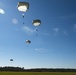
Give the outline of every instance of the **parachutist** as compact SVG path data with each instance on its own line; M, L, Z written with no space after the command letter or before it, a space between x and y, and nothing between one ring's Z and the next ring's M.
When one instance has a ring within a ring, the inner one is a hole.
M38 29L35 30L38 31Z
M24 21L23 24L25 24Z

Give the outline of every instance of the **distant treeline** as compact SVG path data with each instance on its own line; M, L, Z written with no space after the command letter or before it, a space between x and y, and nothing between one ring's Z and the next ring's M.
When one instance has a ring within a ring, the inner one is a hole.
M68 68L69 69L61 68L54 68L56 69L52 68L41 68L29 69L24 69L24 67L20 68L22 67L0 67L0 71L7 71L20 72L76 72L76 69L72 69Z

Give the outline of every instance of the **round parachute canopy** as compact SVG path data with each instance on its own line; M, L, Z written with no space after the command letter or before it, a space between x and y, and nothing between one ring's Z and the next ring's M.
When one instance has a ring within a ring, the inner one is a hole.
M32 42L30 40L26 40L26 43L29 44Z
M41 20L37 19L36 20L32 20L34 21L32 22L34 26L40 26L41 22Z
M24 12L26 12L29 8L29 3L27 2L18 2L18 6L17 6L19 11Z
M10 59L10 61L13 61L13 59Z

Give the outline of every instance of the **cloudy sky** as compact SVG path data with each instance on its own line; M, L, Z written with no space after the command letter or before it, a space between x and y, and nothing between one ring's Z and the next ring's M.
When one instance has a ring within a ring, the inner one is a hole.
M0 66L18 66L28 68L76 68L76 0L43 0L45 1L39 0L2 0L0 2ZM24 20L22 16L23 12L18 11L17 6L17 5L19 1L23 1L28 2L30 6L28 11L24 13ZM33 26L32 23L32 21L35 19L40 19L41 21L41 25L38 27ZM28 44L24 41L29 40L32 42L29 44ZM13 62L10 61L10 59L13 59ZM35 30L38 29L38 31Z

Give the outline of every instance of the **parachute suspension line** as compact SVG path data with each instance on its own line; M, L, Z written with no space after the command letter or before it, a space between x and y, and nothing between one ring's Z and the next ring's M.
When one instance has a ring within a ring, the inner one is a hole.
M25 24L24 21L24 13L22 14L23 20L23 24Z
M36 28L35 32L36 30L36 37L38 33L37 34L38 30L38 28Z

